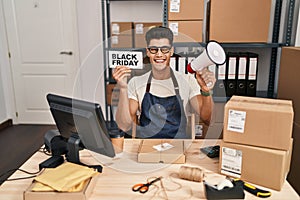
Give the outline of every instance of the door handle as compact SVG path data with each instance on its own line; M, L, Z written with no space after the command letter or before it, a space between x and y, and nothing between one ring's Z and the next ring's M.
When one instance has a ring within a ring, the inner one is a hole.
M59 53L62 55L73 55L73 52L71 51L63 51Z

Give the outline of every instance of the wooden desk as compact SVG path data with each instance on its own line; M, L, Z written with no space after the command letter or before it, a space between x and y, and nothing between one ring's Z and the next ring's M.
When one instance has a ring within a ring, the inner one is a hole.
M134 139L129 139L125 141L125 149L122 157L113 159L102 156L96 156L92 153L86 150L81 152L81 161L90 164L100 163L96 160L101 160L103 167L103 172L99 177L93 192L89 200L108 199L157 199L161 199L157 196L154 196L158 187L151 186L149 191L145 194L131 191L131 187L137 183L144 183L150 177L154 177L163 176L163 184L166 189L174 189L179 186L171 181L169 175L172 173L178 173L182 164L153 164L137 163L137 151L140 140ZM190 166L202 168L206 173L205 180L215 185L225 177L216 173L218 168L218 159L211 159L200 153L199 148L202 146L213 145L217 143L217 140L201 140L197 141L184 141L187 148L187 158L185 166ZM203 188L203 183L189 181L180 179L175 177L173 180L181 185L181 188L174 191L167 191L168 199L205 199ZM23 193L29 186L33 179L26 179L15 181L6 181L0 188L0 200L23 200ZM298 195L293 189L288 182L285 182L281 192L271 190L272 196L268 199L299 199ZM38 170L38 164L48 157L44 154L38 151L20 168L26 170L33 172ZM23 177L28 175L21 172L16 172L9 178ZM261 199L252 195L245 191L246 199ZM155 184L160 186L159 181Z

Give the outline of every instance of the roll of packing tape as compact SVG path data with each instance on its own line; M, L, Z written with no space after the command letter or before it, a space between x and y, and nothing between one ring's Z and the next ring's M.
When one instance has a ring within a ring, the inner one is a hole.
M224 189L225 187L229 187L230 188L234 187L233 183L229 180L227 179L222 180L217 186L217 189L220 190Z

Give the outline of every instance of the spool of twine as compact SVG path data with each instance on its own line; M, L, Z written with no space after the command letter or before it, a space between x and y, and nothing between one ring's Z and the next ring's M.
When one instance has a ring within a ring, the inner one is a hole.
M197 182L202 182L204 177L204 171L199 168L193 167L181 166L180 170L179 171L179 177L182 179L184 179Z

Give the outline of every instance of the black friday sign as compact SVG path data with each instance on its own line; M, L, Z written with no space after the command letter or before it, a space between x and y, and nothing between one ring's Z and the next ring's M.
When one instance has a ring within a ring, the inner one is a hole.
M133 69L142 69L143 67L143 53L138 51L109 51L109 66L110 68L114 68L117 66L121 66L123 65L129 67Z

